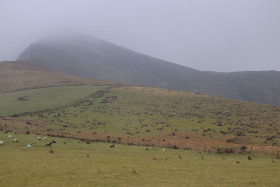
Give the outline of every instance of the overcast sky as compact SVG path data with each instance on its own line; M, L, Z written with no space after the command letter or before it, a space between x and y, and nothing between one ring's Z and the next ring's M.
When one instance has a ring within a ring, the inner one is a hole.
M0 60L15 60L20 53L31 44L48 35L63 30L78 31L105 40L141 53L200 70L225 72L232 71L259 70L280 70L280 0L0 0Z

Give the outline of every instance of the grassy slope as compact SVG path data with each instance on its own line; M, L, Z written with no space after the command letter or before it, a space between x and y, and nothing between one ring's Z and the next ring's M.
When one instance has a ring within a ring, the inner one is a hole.
M247 155L221 155L205 153L200 153L193 151L176 150L168 149L164 151L159 148L151 148L147 151L145 147L137 146L118 145L113 149L109 148L110 144L102 143L92 143L90 144L80 143L76 140L56 138L57 143L50 148L43 145L48 141L38 141L36 135L15 135L11 138L8 138L7 134L0 132L0 140L5 140L5 145L0 147L0 163L1 167L0 174L0 187L17 186L248 186L252 185L265 186L278 186L280 182L278 175L280 171L280 160L274 160L273 163L270 157L260 156L252 156L253 160L247 160ZM19 138L19 143L12 143L12 138ZM25 146L29 143L34 143L30 149ZM48 153L51 148L55 153ZM135 168L136 174L131 171ZM239 165L235 162L239 160Z
M74 101L80 98L88 95L100 89L105 88L102 86L64 86L60 87L54 87L35 89L28 90L8 93L0 93L0 98L1 102L0 107L0 116L4 117L5 116L10 116L16 114L27 112L32 112L49 108L52 108L66 104L72 103Z
M7 92L28 89L42 87L56 86L73 85L86 85L107 84L111 84L110 82L95 80L87 79L64 74L61 73L48 68L41 65L28 62L0 62L0 92Z
M113 141L128 144L133 144L152 145L170 147L174 145L180 148L189 149L197 149L207 151L215 151L217 147L224 146L236 147L238 150L241 144L248 144L253 145L252 151L275 153L277 152L277 147L260 147L256 145L278 145L280 137L280 127L279 123L280 119L280 107L231 100L212 97L198 94L161 89L140 87L127 87L123 86L101 91L84 98L76 101L69 105L34 113L28 113L18 118L7 119L0 122L2 130L12 130L24 133L28 131L32 133L47 134L79 138L87 138L92 140ZM230 144L226 141L232 141Z

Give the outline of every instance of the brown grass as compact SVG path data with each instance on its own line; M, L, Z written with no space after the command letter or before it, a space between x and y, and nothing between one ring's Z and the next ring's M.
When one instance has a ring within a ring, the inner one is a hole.
M43 121L37 120L27 119L20 117L10 117L6 118L0 119L0 126L4 132L26 133L27 131L31 134L35 134L37 133L48 136L70 138L94 142L103 142L107 141L106 137L110 135L110 140L113 141L124 144L150 146L154 145L162 147L173 148L174 145L180 149L191 150L197 150L203 152L217 152L217 148L224 147L221 152L221 154L228 153L235 153L240 152L240 144L236 143L232 143L222 142L218 140L212 139L203 139L199 134L195 132L179 132L174 136L169 136L163 132L160 132L151 139L145 141L141 141L145 138L136 136L122 135L115 136L111 134L107 133L94 133L83 131L79 133L60 131L53 129L49 129L48 123ZM272 154L276 156L279 160L280 158L279 146L272 146L252 144L246 145L242 144L241 147L250 147L250 152L260 154L258 153ZM190 138L187 144L185 138L186 133L187 133ZM36 126L30 125L27 126L26 122L30 122L32 124L37 124ZM117 140L121 137L121 141ZM162 140L164 136L164 142ZM149 148L145 149L148 150Z
M53 86L76 85L82 85L105 84L113 84L108 81L101 81L92 79L88 79L69 75L64 74L59 72L37 64L28 62L24 62L4 62L0 63L0 92L8 92L28 89L39 88Z
M135 169L132 169L132 173L134 174L138 174L137 173Z

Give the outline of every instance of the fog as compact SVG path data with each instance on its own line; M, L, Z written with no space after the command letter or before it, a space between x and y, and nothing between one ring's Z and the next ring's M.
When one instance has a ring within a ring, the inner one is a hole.
M262 70L280 70L280 0L274 0L47 0L0 0L0 61L7 60L14 60L26 47L40 39L55 33L68 31L82 33L111 42L144 54L200 70L226 72L231 71Z

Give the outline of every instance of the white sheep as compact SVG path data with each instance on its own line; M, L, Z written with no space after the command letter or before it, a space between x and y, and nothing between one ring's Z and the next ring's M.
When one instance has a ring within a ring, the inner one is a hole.
M0 141L0 145L4 145L4 141Z
M14 143L17 143L18 141L19 140L15 138L14 141Z
M47 137L44 137L44 140L47 140Z
M41 140L41 137L38 137L38 140Z
M8 135L9 138L13 137L11 136L13 135Z

